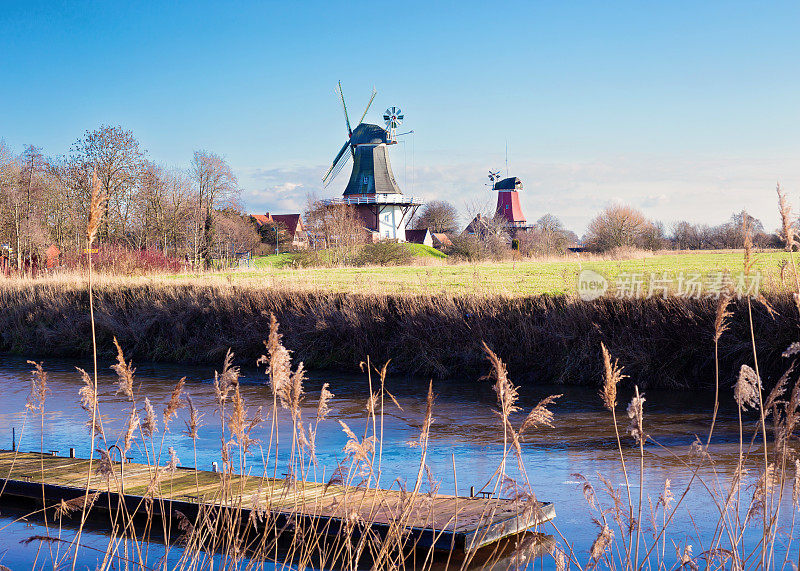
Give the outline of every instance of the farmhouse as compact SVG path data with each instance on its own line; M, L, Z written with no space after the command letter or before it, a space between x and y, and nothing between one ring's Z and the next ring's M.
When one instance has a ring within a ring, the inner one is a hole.
M307 248L309 244L309 238L301 217L300 213L290 214L272 214L268 212L263 215L256 214L250 216L259 230L265 227L271 227L276 228L281 232L285 232L287 237L293 248Z

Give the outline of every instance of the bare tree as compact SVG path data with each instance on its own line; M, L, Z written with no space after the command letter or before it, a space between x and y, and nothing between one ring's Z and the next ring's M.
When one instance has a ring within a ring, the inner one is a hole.
M233 256L238 253L251 252L258 247L261 242L260 236L245 215L230 209L215 213L217 231L216 233L217 255L221 257Z
M134 191L145 166L144 154L132 132L117 126L103 125L94 131L87 131L82 139L77 140L71 151L70 159L83 173L90 174L95 169L103 192L108 198L105 208L108 216L104 217L105 222L99 231L100 237L107 237L112 232L119 238L125 238L134 205ZM87 195L84 199L88 199L88 187L85 187Z
M338 265L351 261L357 253L358 247L366 241L367 233L362 221L352 206L340 203L334 204L325 204L310 196L304 214L305 226L310 237L314 248L324 247L330 249L331 262Z
M413 228L428 229L432 232L439 233L455 233L458 229L458 211L450 202L435 200L429 202L424 205L420 213L415 218L413 224Z
M527 255L551 255L564 253L572 240L572 233L566 230L560 220L552 214L545 214L537 220L535 224L528 231L518 233L516 237L520 240L520 250Z
M642 213L631 206L615 204L606 208L590 222L585 239L586 247L596 251L604 251L624 247L633 247L649 249L658 249L663 229L651 221Z
M195 240L196 249L195 256L196 261L202 258L206 268L211 267L212 250L214 227L214 210L236 198L240 192L237 179L227 162L221 157L211 152L201 150L195 152L191 168L191 175L198 194Z

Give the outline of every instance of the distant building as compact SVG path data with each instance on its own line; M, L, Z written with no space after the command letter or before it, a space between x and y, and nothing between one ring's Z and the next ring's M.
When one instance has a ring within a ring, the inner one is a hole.
M429 229L406 229L405 234L405 238L407 242L421 244L433 247L433 236Z
M436 249L442 250L453 246L452 242L445 233L432 233L433 245Z
M259 229L267 225L272 225L276 226L285 232L293 248L307 248L309 244L309 237L299 213L295 214L271 214L268 212L263 215L249 215Z
M511 177L497 181L492 188L498 192L496 214L503 217L509 229L523 229L527 227L527 222L522 210L519 198L519 192L523 187L521 180L516 177Z

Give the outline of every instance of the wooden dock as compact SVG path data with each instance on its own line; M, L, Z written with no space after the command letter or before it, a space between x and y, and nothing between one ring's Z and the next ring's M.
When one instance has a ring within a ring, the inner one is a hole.
M114 474L109 478L92 473L88 491L98 494L93 510L113 510L123 504L131 515L143 514L148 509L163 517L179 512L191 520L204 510L223 509L234 510L242 521L249 521L252 511L268 513L275 529L306 522L316 533L334 536L352 532L354 522L365 522L370 532L383 537L393 528L402 527L412 547L472 552L502 539L516 535L556 517L551 503L513 501L509 499L460 497L440 494L411 494L400 491L350 486L343 486L240 475L223 474L180 467L172 473L143 464L113 462ZM12 499L55 505L85 495L89 460L34 453L0 451L0 502ZM99 461L95 459L93 465L94 473Z

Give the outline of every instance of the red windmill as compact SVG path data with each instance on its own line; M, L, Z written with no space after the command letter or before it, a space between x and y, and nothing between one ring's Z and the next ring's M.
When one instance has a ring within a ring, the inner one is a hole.
M492 189L498 192L496 212L496 216L502 216L508 224L509 228L520 229L527 227L527 222L522 210L519 198L519 191L522 190L522 182L516 177L511 177L500 180L499 172L489 172L489 178L493 184Z

